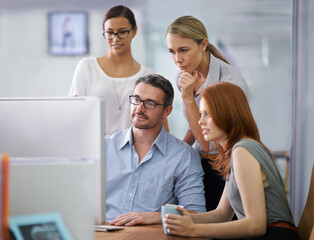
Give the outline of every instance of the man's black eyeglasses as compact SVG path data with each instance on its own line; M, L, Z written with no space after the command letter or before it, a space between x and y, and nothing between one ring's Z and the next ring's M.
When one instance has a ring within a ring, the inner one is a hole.
M138 97L139 96L130 95L129 98L129 102L134 105L140 105L141 102L143 102L144 107L148 109L153 110L157 107L155 106L164 106L167 104L159 104L155 102L152 100L143 100Z

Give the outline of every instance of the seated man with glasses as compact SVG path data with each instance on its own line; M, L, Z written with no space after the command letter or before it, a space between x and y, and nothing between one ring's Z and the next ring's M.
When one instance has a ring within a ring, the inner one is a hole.
M132 124L131 128L106 136L106 208L107 221L114 225L124 225L128 226L140 224L153 224L161 222L161 206L167 203L182 205L185 209L197 212L205 212L204 188L202 179L203 173L199 155L192 147L165 131L162 122L171 112L174 93L171 83L162 76L155 74L142 77L136 81L134 93L129 98L131 105L131 116Z

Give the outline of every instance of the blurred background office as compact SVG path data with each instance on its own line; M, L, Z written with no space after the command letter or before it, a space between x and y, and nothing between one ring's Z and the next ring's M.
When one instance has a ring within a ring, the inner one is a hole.
M99 56L107 51L106 41L102 36L102 23L105 12L114 5L124 4L134 11L138 26L138 34L132 43L133 55L139 62L152 68L157 73L164 75L174 83L174 75L176 67L168 53L165 38L166 27L176 18L183 15L192 15L198 18L206 25L210 42L217 46L225 56L244 76L250 89L250 104L261 134L262 141L273 151L287 153L291 158L277 160L284 179L288 177L285 173L287 166L285 161L290 161L290 187L289 198L295 221L298 222L306 200L313 160L312 152L314 109L314 82L309 80L314 78L314 34L310 23L314 23L314 1L308 0L173 0L109 0L105 1L95 0L53 0L0 0L0 97L67 96L69 91L75 67L80 59L87 56ZM59 54L49 51L51 25L49 23L51 12L84 11L87 16L86 40L88 49L78 54ZM182 114L179 92L175 87L176 94L173 112L168 119L171 133L182 139L186 131L187 124Z

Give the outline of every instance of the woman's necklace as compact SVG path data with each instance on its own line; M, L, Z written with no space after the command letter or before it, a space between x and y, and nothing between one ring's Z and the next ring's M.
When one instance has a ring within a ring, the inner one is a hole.
M114 87L117 100L119 108L117 109L120 110L122 109L122 104L124 91L129 79L130 78L127 78L124 84L121 94L121 95L120 97L118 91L114 78L111 77Z
M116 84L115 79L112 77L110 77L113 83L114 87L117 100L119 108L117 109L119 110L123 109L122 108L123 97L126 86L129 80L129 78L133 76L133 74L131 74L131 76L126 78L121 94L121 96L119 96L118 88ZM131 73L134 68L134 60L132 60L131 65L129 69Z

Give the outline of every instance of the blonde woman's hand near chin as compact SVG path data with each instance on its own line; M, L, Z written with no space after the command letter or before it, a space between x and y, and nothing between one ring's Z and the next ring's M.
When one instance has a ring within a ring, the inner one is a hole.
M194 97L195 91L194 93L196 79L188 72L183 72L180 76L180 78L178 84L181 90L181 95L182 99L185 103L189 103L194 101Z
M181 207L177 207L178 210L183 214L182 216L173 214L166 214L165 219L166 228L168 232L169 233L174 235L181 236L191 237L196 236L195 229L196 229L196 225L193 221L190 215L191 215L188 211Z
M200 88L206 80L201 72L195 70L195 71L192 72L192 76L194 77L195 81L195 85L194 89L195 95L199 90Z
M184 102L187 103L192 103L190 102L194 101L194 96L206 79L204 77L201 72L195 70L191 73L187 72L184 72L180 75L179 84L178 84L181 90L181 96Z

